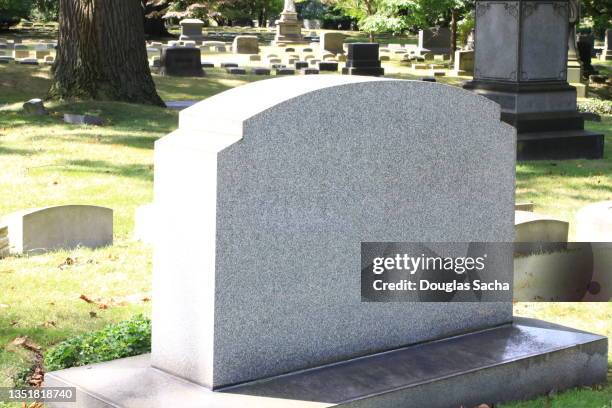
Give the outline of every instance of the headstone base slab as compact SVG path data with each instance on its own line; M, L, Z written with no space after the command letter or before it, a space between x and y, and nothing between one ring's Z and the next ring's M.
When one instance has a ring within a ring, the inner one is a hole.
M324 366L224 388L214 391L151 367L149 354L104 363L47 373L44 386L73 386L77 388L77 403L46 403L50 408L151 408L177 406L185 408L210 406L219 408L242 406L257 408L316 408L336 406L352 406L385 408L469 406L532 398L549 392L606 382L608 338L532 319L516 318L515 323L469 334L407 347Z
M384 76L384 68L378 67L342 67L342 75L351 75L372 76Z
M521 161L528 160L559 160L582 159L602 159L604 154L604 135L602 134L578 129L580 130L573 130L546 132L539 132L519 133L517 136L517 160Z
M577 110L577 89L566 82L518 84L491 81L474 80L465 83L463 87L499 103L501 107L501 119L517 129L517 160L557 160L580 159L603 159L604 140L603 135L584 130L584 118Z

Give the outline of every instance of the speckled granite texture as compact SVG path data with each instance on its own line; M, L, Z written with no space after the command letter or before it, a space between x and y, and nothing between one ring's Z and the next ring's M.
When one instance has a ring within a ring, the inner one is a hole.
M155 249L152 365L163 370L213 388L261 378L510 322L512 317L511 301L491 303L411 303L373 304L360 302L360 242L365 241L411 241L426 242L513 241L515 131L501 122L498 104L470 92L441 84L347 76L302 76L259 81L212 97L180 112L180 128L155 144L155 201L159 211L160 240ZM497 272L511 280L511 262Z

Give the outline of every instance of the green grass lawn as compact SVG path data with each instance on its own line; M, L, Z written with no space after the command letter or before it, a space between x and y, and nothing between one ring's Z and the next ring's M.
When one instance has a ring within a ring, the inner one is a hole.
M17 337L26 335L44 350L61 340L76 334L98 329L109 323L123 320L137 313L150 314L151 264L151 248L131 240L134 210L140 205L152 201L153 142L177 127L177 113L166 109L108 102L46 103L52 114L47 117L32 117L21 114L21 104L27 99L44 96L49 85L49 67L0 65L0 189L3 193L0 202L0 215L23 208L70 203L84 203L112 207L115 215L115 246L97 250L79 249L29 257L11 257L0 261L0 386L11 385L13 377L34 364L32 354L10 344ZM601 123L587 123L588 128L607 133L606 159L599 161L527 162L517 165L517 201L534 201L537 210L572 221L577 209L591 202L612 199L612 117L604 117ZM516 304L516 314L547 319L559 323L612 336L612 307L608 304L541 304ZM160 95L166 100L197 100L262 77L229 76L218 70L212 70L206 77L198 79L155 78ZM545 399L508 406L517 408L554 407L601 407L612 400L612 387L608 385L600 390L576 390ZM107 127L66 126L60 118L64 112L97 114L108 120ZM101 309L80 299L81 294L108 304L109 308Z

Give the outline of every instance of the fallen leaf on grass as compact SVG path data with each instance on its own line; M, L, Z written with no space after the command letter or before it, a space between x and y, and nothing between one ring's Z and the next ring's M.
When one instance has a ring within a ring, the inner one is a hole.
M60 269L64 269L65 267L74 265L78 258L72 259L74 258L67 257L63 263L58 266Z
M97 313L92 311L89 312L90 318L95 318L97 317Z
M38 402L33 403L28 405L24 402L22 406L22 408L44 408L44 406L42 403Z
M29 377L28 382L29 385L35 387L40 387L42 384L44 380L44 373L41 367L37 366L35 369L33 374Z
M40 352L41 348L40 346L26 336L21 336L16 338L11 342L15 346L20 346L29 350L36 352Z
M90 304L94 304L99 307L97 308L103 309L107 309L109 306L109 304L104 302L102 302L98 299L99 300L94 300L88 297L87 295L81 294L79 298Z
M121 298L112 298L108 299L96 298L94 299L86 295L81 294L79 298L90 304L96 305L99 309L108 309L109 307L126 306L130 304L136 304L142 302L150 302L151 298L150 294L146 293L140 293L126 296Z

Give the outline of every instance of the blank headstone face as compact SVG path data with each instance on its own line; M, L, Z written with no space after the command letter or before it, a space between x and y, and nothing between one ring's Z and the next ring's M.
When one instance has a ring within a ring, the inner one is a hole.
M0 220L0 224L7 223L11 252L35 254L58 249L72 249L80 246L94 248L112 245L113 239L113 211L108 208L84 205L65 205L21 211L7 215Z
M434 51L432 52L448 53L450 49L450 42L451 34L449 29L444 27L439 28L419 30L418 47L428 49Z
M202 76L203 72L201 66L201 50L196 48L176 47L162 49L161 61L162 71L163 74L173 76Z
M324 32L320 34L320 46L322 50L330 52L335 54L343 52L343 46L345 35L341 33L333 32Z
M257 36L247 35L239 35L234 38L233 45L233 52L241 54L257 54L259 51L258 39Z
M521 35L520 46L521 52L520 79L532 81L553 80L566 79L567 65L568 11L567 5L561 2L545 2L529 8L529 2L521 7Z
M197 19L185 19L180 22L181 28L181 35L187 37L202 37L202 28L204 24L201 20Z
M512 302L476 303L403 303L377 304L360 302L360 245L362 241L460 242L513 241L515 130L500 121L500 107L488 99L458 88L432 83L331 75L286 77L257 82L219 94L180 112L180 129L155 143L155 197L160 231L154 257L153 366L212 388L275 375L511 322ZM503 280L512 281L512 259L495 270Z

